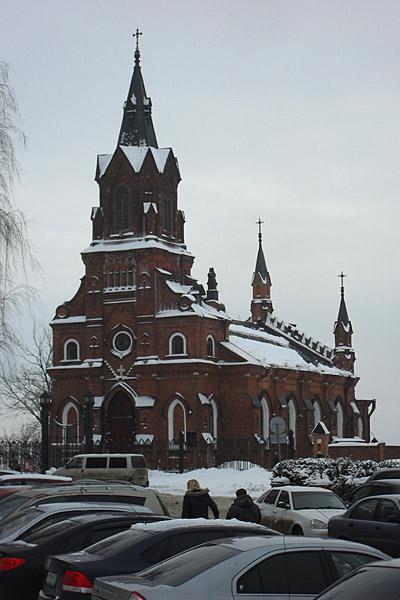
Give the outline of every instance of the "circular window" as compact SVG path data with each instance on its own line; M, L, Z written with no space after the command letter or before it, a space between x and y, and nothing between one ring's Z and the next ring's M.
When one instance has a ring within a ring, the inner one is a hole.
M131 335L126 332L121 332L116 334L113 340L113 345L115 350L122 353L127 353L131 350L133 342Z

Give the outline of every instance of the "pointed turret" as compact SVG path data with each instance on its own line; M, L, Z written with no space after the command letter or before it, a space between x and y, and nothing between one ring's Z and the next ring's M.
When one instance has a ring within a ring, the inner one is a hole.
M138 29L134 35L136 38L136 49L134 54L135 62L134 69L128 93L127 99L124 105L122 123L117 145L128 146L150 146L158 149L158 146L151 115L152 111L152 106L151 99L147 97L140 65L140 54L138 41L141 34Z
M258 240L259 245L255 269L252 280L253 297L251 305L252 322L265 321L266 314L273 312L272 302L270 298L271 280L267 267L262 245L262 237L261 226L262 222L260 219L257 223L259 227Z
M346 276L342 272L339 276L341 279L341 296L337 320L336 320L334 325L335 347L334 364L340 368L353 372L354 370L355 355L354 350L352 347L352 337L353 331L351 321L349 320L347 308L344 295L344 285L343 281Z

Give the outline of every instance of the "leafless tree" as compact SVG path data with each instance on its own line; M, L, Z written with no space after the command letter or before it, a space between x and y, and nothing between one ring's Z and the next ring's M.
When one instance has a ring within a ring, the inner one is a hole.
M35 325L32 336L32 345L30 346L14 338L12 353L0 362L0 411L9 415L22 415L33 418L40 423L40 396L45 389L51 396L51 379L46 369L52 365L52 354L51 331L48 326L40 325Z
M25 265L32 259L26 234L26 224L24 216L15 206L13 199L14 184L18 174L16 155L16 150L19 144L25 145L25 135L18 126L18 108L14 93L10 86L8 65L0 60L0 349L4 348L12 337L12 329L10 317L17 309L26 304L32 292L27 285L18 285L17 280L18 275L23 272Z

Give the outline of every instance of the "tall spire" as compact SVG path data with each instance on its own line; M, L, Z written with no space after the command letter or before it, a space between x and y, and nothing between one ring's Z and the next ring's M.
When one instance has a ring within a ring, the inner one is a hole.
M151 99L147 97L144 83L141 71L140 60L139 37L143 34L137 29L133 35L136 39L136 46L134 56L135 62L134 69L128 93L127 99L124 105L122 122L118 140L118 145L129 146L150 146L158 148L158 146L151 115L152 109Z
M355 353L352 347L352 337L353 331L351 322L349 319L344 294L344 278L347 276L342 272L338 276L341 280L340 294L341 293L338 315L334 325L335 346L334 363L339 367L354 372Z
M253 296L251 306L252 322L265 321L266 313L272 313L273 311L272 302L270 298L271 279L267 267L262 245L262 233L261 226L263 222L259 219L257 222L258 228L258 251L255 269L252 280Z

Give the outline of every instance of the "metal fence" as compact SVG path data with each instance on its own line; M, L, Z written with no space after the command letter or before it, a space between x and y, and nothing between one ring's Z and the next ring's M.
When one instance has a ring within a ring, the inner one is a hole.
M18 441L0 440L0 468L5 469L9 469L20 470L28 472L35 472L41 470L41 441Z

